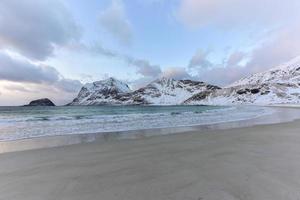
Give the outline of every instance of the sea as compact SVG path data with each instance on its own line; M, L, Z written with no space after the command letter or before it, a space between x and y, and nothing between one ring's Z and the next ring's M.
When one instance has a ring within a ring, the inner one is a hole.
M59 106L57 107L0 107L0 141L8 141L49 136L57 136L75 134L104 133L120 131L142 130L149 129L177 127L184 127L213 124L251 119L271 114L272 110L267 107L245 106L236 107L226 106Z

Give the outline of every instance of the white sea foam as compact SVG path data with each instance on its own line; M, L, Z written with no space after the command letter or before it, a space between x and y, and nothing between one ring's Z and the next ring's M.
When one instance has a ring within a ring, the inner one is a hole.
M250 119L273 113L273 108L259 107L223 107L175 106L169 107L117 107L105 108L101 107L77 108L60 108L51 112L46 110L30 111L11 111L13 115L8 110L0 113L0 141L16 140L21 139L37 137L59 135L95 133L149 129L189 126L212 124L226 122Z

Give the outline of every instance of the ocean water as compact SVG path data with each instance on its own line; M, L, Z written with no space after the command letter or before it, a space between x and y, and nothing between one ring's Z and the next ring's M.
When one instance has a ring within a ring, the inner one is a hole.
M76 107L68 106L60 107L0 107L0 141L6 141L47 136L77 134L96 133L100 134L106 132L123 131L148 129L176 127L202 125L250 119L269 114L273 111L269 108L252 106L246 107L228 107L206 106L80 106Z

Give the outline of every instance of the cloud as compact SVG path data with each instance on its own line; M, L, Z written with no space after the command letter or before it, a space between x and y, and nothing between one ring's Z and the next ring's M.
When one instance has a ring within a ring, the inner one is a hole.
M161 74L161 70L160 66L156 65L151 65L149 61L141 59L138 59L127 57L127 62L132 65L137 67L137 73L140 74L145 77L157 77Z
M20 85L15 85L12 84L4 86L4 89L12 91L21 92L27 92L25 93L29 92L33 92L32 91Z
M300 35L300 25L289 29L274 32L272 35L268 35L271 39L266 40L259 45L251 51L247 53L241 52L240 51L234 52L228 56L225 63L213 64L211 68L206 69L198 70L196 75L198 79L212 83L222 85L227 85L232 83L246 76L256 73L264 71L277 66L286 62L300 55L300 38L297 36Z
M191 68L208 68L212 66L212 64L208 59L209 52L207 51L198 50L193 56L190 61L188 67Z
M82 43L76 43L78 44L73 44L68 46L69 49L77 51L80 51L88 53L92 55L101 55L109 58L116 59L123 61L126 65L135 67L137 70L136 69L137 74L139 74L146 77L158 77L161 73L161 68L159 65L151 64L149 60L138 58L117 52L110 49L105 48L101 45L99 43L95 43L91 45L89 45Z
M53 86L59 89L69 93L74 93L78 92L81 87L82 87L82 83L80 81L71 79L64 78L60 78L58 81L53 83Z
M15 82L21 82L42 83L49 83L56 82L59 78L59 74L55 68L47 66L40 65L40 66L32 64L27 61L16 60L7 55L2 53L2 55L0 52L0 79L3 80L7 80Z
M285 29L274 33L274 35L271 40L268 40L262 43L258 48L254 49L251 55L251 59L247 66L248 67L255 68L256 71L261 70L267 69L273 66L275 66L288 61L300 55L300 37L299 39L300 31L300 24L296 24L294 27Z
M234 28L243 27L248 27L252 25L277 25L290 20L292 21L299 17L298 11L300 7L300 1L296 0L287 0L283 2L282 0L208 0L181 0L177 13L179 20L188 26L193 27L215 26L218 27Z
M249 74L251 70L243 65L246 62L247 54L243 52L239 51L233 52L223 59L222 63L215 63L211 61L208 57L208 53L203 53L203 51L197 51L195 55L191 59L190 64L188 66L189 72L193 72L189 79L193 79L202 81L221 86L227 85ZM194 63L193 66L191 63Z
M192 78L190 74L189 75L185 68L179 67L171 67L166 69L162 72L161 76L163 76L161 77L172 78L178 80L186 79L190 79Z
M290 25L284 29L278 31L274 31L273 33L268 36L271 38L266 40L257 47L252 50L248 55L249 59L243 66L243 68L239 69L241 76L249 75L255 73L267 70L289 61L294 58L300 56L300 37L299 39L300 31L300 26L297 22L292 26Z
M225 86L230 84L238 80L243 77L244 77L250 73L249 68L244 67L240 66L233 66L229 67L219 67L213 68L206 70L202 71L197 75L194 78L202 81L221 86Z
M196 72L194 75L199 79L213 83L223 85L229 84L245 76L255 73L267 70L290 60L300 55L300 24L298 23L300 19L300 14L298 11L300 8L300 1L296 0L288 0L284 2L280 0L246 0L242 1L236 0L181 0L177 11L177 15L182 23L187 26L197 28L212 27L225 30L228 34L229 29L234 29L246 31L250 31L250 34L246 35L246 40L250 40L252 44L247 47L244 46L239 48L245 50L245 52L241 51L232 52L229 56L225 56L225 62L219 63L213 63L208 57L208 53L198 52L192 57L188 67Z
M62 46L73 40L78 40L80 36L80 31L78 27L70 14L63 4L58 0L21 0L23 1L15 0L0 0L0 49L11 49L31 59L40 60L44 60L53 54L55 47Z
M45 65L39 65L33 64L27 61L14 59L6 54L0 52L0 80L15 82L24 83L29 83L49 85L54 87L57 89L67 92L74 92L78 90L82 84L78 81L74 80L66 79L53 67Z
M100 44L97 42L89 44L87 44L80 42L76 42L78 43L73 43L69 44L66 46L64 47L68 50L83 53L87 53L93 55L101 55L112 58L118 58L122 57L120 53L115 52L110 49L105 48Z
M101 26L102 27L114 37L122 44L124 45L128 45L131 43L132 37L132 28L130 23L127 17L124 6L121 0L112 0L112 1L111 5L99 14L99 22Z
M227 61L227 66L234 66L238 65L246 56L246 53L239 51L232 53L229 57Z

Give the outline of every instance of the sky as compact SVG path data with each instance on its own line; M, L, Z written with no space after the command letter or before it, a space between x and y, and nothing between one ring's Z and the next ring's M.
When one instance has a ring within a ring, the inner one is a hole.
M0 105L4 106L13 105L23 105L34 99L47 97L53 100L57 105L63 105L71 101L85 83L104 79L110 77L114 77L129 84L132 89L141 87L153 80L163 77L178 79L189 79L203 81L221 86L227 85L247 75L263 71L288 61L300 55L300 0L294 0L114 0L91 0L87 1L77 0L0 0Z

